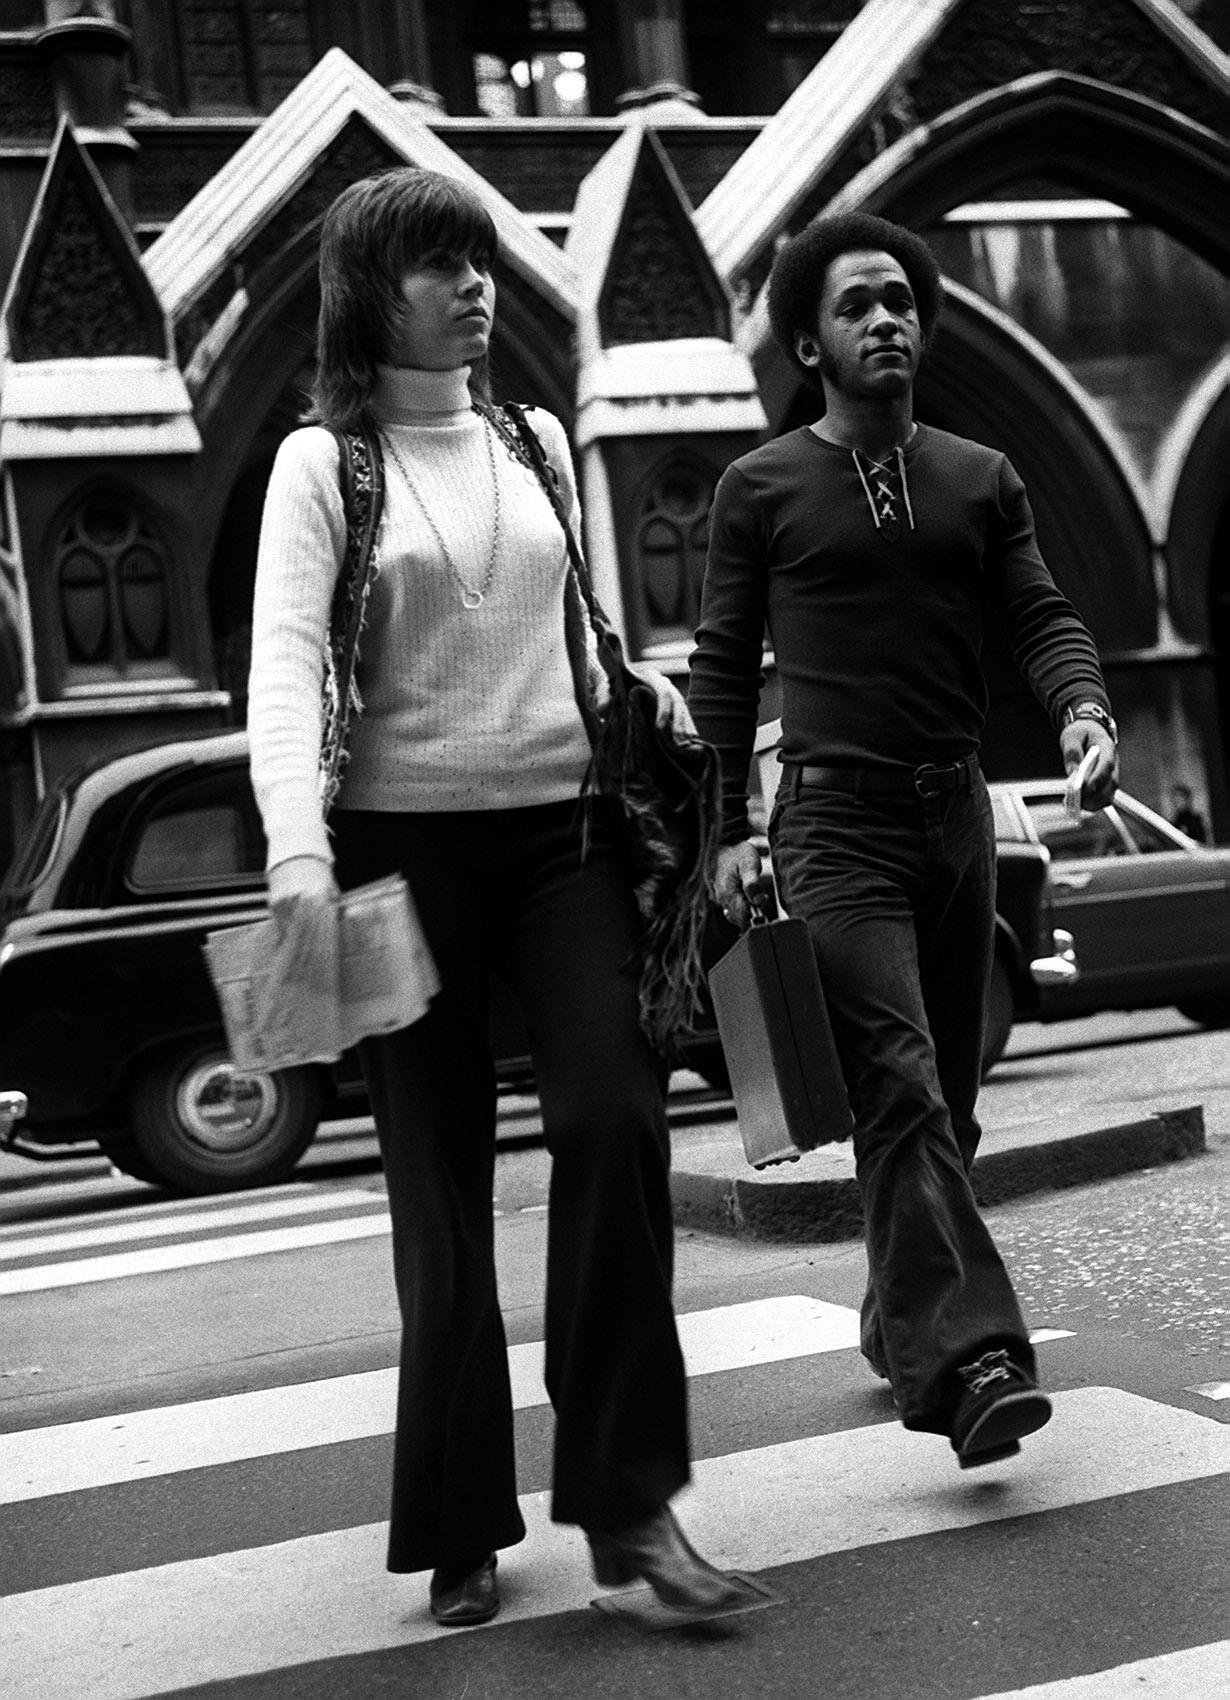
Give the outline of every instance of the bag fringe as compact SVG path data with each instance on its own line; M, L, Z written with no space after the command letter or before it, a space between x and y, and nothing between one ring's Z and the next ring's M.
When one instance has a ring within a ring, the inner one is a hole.
M624 848L645 930L639 955L640 1024L653 1044L669 1061L674 1059L680 1034L698 1012L705 980L702 952L720 836L720 775L716 750L695 736L677 740L671 730L656 727L657 694L626 665L619 636L598 602L588 568L561 499L558 478L520 404L489 410L489 420L515 453L522 447L562 527L571 569L565 592L565 635L580 709L594 748L582 792L586 805L596 796L612 797L619 805ZM610 702L599 711L587 686L585 620L596 637L599 661L610 685ZM586 807L583 846L587 850L589 813Z
M618 652L601 643L599 654L611 686L610 700L601 724L585 784L587 794L615 797L623 813L625 847L644 931L636 962L641 1026L654 1045L669 1060L676 1054L679 1037L700 1010L706 980L702 953L720 837L720 777L716 752L699 738L677 739L669 728L656 727L657 694L629 670Z

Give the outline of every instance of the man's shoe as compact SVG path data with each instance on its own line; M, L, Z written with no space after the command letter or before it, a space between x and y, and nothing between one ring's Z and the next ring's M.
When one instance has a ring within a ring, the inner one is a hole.
M669 1507L663 1507L657 1514L618 1532L587 1530L596 1581L602 1586L617 1587L640 1579L647 1583L660 1601L676 1611L708 1615L720 1614L747 1601L747 1585L714 1567L692 1548Z
M464 1627L477 1625L490 1620L498 1613L500 1602L496 1573L497 1557L493 1553L475 1569L454 1583L438 1570L433 1576L430 1588L430 1608L432 1617L444 1627Z
M1017 1454L1020 1438L1041 1428L1052 1416L1051 1401L1005 1350L995 1350L956 1370L966 1387L958 1402L952 1424L951 1442L962 1470L985 1465Z

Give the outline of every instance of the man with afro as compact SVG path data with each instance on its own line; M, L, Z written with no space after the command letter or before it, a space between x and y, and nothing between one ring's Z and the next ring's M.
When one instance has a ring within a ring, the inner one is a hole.
M804 380L823 389L823 416L736 459L718 484L688 701L701 734L718 746L723 768L723 846L714 890L731 919L746 926L762 870L748 829L747 794L767 626L781 690L781 782L769 829L774 869L785 910L805 919L814 946L852 1108L869 1273L861 1320L861 1348L874 1371L888 1380L905 1427L949 1436L962 1469L1009 1457L1051 1414L1013 1286L974 1200L968 1177L980 1136L976 1107L995 918L995 845L990 798L977 761L988 696L980 656L985 614L994 606L1005 614L1016 662L1053 722L1066 772L1087 761L1081 800L1093 809L1111 800L1117 780L1116 733L1094 640L1042 560L1023 483L1004 454L914 420L914 381L938 322L944 290L935 257L917 234L868 214L818 218L781 248L768 280L773 333Z

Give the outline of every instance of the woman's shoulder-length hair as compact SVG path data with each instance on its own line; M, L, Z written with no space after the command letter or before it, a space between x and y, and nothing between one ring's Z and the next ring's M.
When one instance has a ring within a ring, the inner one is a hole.
M387 359L405 306L400 288L406 271L419 257L435 252L481 257L489 265L498 251L498 236L489 210L471 188L444 173L402 166L350 184L329 207L321 229L319 267L321 301L317 323L315 376L310 391L309 420L347 430L365 421L379 365ZM486 396L486 360L472 370L471 387Z

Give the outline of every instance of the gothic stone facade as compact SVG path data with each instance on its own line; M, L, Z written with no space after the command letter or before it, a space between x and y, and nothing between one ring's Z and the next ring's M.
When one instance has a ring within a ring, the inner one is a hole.
M296 421L310 360L316 228L330 198L355 176L409 159L468 174L489 195L501 229L501 325L493 360L502 391L553 407L574 432L595 569L636 650L680 670L694 619L711 489L732 456L815 411L765 335L762 287L776 242L824 207L862 204L928 232L952 281L945 330L919 386L923 417L1005 447L1027 479L1052 569L1096 629L1124 733L1125 783L1156 803L1183 777L1224 837L1230 830L1230 555L1224 470L1230 425L1225 195L1228 88L1214 8L1139 0L1058 0L1008 7L995 0L817 0L711 7L684 0L415 0L356 8L337 0L10 0L0 32L0 274L6 285L0 404L0 864L47 783L85 758L242 721L248 614L260 502L276 442ZM987 654L995 698L985 755L991 773L1048 771L1054 744L993 635Z

